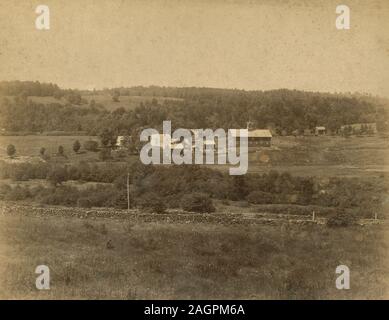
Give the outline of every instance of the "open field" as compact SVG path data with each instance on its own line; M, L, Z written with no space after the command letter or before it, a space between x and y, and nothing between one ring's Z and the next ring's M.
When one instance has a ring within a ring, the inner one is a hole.
M8 209L7 214L0 215L0 268L5 274L0 285L0 296L7 292L6 298L19 298L36 299L40 298L139 299L207 299L211 298L236 299L267 299L271 298L292 299L337 299L380 298L387 297L387 286L388 272L383 260L387 247L382 236L388 225L377 225L333 229L320 225L295 225L286 223L274 225L226 225L213 222L205 223L146 222L124 219L90 218L84 219L58 216L34 217L18 213L16 209ZM35 290L35 267L41 264L48 265L51 271L51 289L47 291ZM349 266L351 273L351 289L342 291L335 288L335 267L341 264Z
M252 160L259 164L284 165L343 165L347 166L386 165L388 164L387 157L389 153L389 139L378 136L367 136L361 137L353 136L349 138L345 138L340 136L334 136L282 137L278 136L272 138L272 148L267 149L265 148L253 156Z
M171 97L149 96L120 96L118 102L113 102L111 95L86 95L82 97L89 102L92 100L96 100L94 101L103 105L107 110L111 111L116 109L122 107L128 110L134 109L140 105L140 103L150 102L155 98L161 105L165 101L183 101L183 99Z
M81 97L86 100L89 105L90 100L95 100L95 102L100 104L104 106L104 108L110 111L114 110L120 107L122 107L129 110L134 109L140 105L140 103L149 101L149 102L155 99L161 104L165 101L183 101L183 99L173 97L147 96L120 96L118 102L114 102L111 97L113 96L100 94L98 95L85 95ZM34 102L45 104L55 103L66 104L67 102L65 98L57 99L53 97L45 97L31 96L27 98L30 99ZM8 96L9 99L12 99L13 97ZM85 106L81 105L80 107Z
M358 166L336 165L329 166L321 165L290 166L286 165L270 166L257 166L254 164L249 167L249 172L254 173L263 173L268 172L271 170L275 170L281 172L289 172L296 176L307 176L330 177L339 176L346 177L359 177L361 178L366 177L389 176L389 166L385 165L378 166L374 165L364 166L362 167Z
M63 145L66 158L60 157L54 157L53 160L63 162L76 162L83 161L94 162L99 161L98 156L98 152L88 152L82 147L85 141L91 140L100 141L96 136L55 136L33 135L29 135L27 136L0 136L0 158L7 161L18 162L22 161L35 162L42 159L39 158L41 148L44 147L46 150L45 155L52 156L57 154L59 145ZM6 155L6 149L8 144L13 144L16 148L16 156L14 160L10 160ZM73 150L73 143L77 140L80 142L81 146L80 152L76 154ZM30 159L27 157L33 157Z
M98 137L88 136L54 136L32 135L27 136L0 136L0 150L1 156L6 155L6 149L8 144L13 144L16 148L17 151L16 156L35 156L39 155L39 152L42 147L46 148L46 151L48 155L58 152L58 148L61 144L65 150L65 154L69 153L76 157L72 148L73 144L76 140L79 140L82 146L85 141L90 140L94 140L98 141Z
M378 136L370 137L357 137L345 138L337 136L314 137L273 137L272 148L264 148L249 154L249 172L267 172L271 170L287 171L294 175L303 176L320 176L375 177L382 175L388 175L389 171L388 157L389 151L389 140ZM99 141L98 137L92 136L55 136L30 135L26 136L0 136L0 158L6 157L6 148L8 144L14 144L17 151L16 156L37 156L41 147L45 147L48 155L57 153L59 144L63 146L68 157L66 161L77 162L82 160L89 161L99 161L97 152L85 152L82 146L79 154L73 153L72 146L75 140L79 140L82 144L89 139ZM217 168L228 169L230 166L211 166ZM135 156L130 156L132 161ZM126 161L131 159L122 159Z

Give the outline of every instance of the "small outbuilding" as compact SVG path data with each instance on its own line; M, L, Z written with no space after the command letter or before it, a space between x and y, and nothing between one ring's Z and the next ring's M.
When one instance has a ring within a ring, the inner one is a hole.
M315 135L325 135L326 133L326 128L323 126L316 126L315 129Z
M128 136L118 136L115 145L115 147L120 149L124 148L128 148L130 146L131 140L131 136L127 135Z

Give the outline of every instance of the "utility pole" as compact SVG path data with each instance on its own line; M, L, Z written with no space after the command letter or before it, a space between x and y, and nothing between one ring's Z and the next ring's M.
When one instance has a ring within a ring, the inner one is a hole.
M129 182L129 173L127 173L127 197L128 211L130 210L130 197Z
M315 211L312 211L312 221L315 221Z

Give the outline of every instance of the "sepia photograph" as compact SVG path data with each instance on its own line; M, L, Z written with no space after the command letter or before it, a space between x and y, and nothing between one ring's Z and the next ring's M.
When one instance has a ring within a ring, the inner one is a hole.
M389 296L389 160L389 0L181 0L0 0L0 300L144 300L141 314L153 316L247 315L247 305L236 301L281 300L387 300ZM180 299L189 302L185 308L173 304ZM171 302L162 306L157 303L161 300Z

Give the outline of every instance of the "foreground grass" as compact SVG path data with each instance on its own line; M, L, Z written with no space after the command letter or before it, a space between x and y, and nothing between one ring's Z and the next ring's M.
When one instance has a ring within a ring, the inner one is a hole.
M53 299L87 299L209 299L213 298L226 299L352 299L385 298L388 276L382 254L388 250L382 236L384 225L333 229L317 225L303 226L284 224L277 226L256 226L205 224L142 223L132 224L125 220L100 219L90 220L75 218L55 217L39 218L15 215L2 215L0 219L0 298ZM47 291L35 290L35 267L41 264L49 265L51 273L51 289ZM335 288L335 267L341 264L349 266L351 273L351 289L340 291Z

